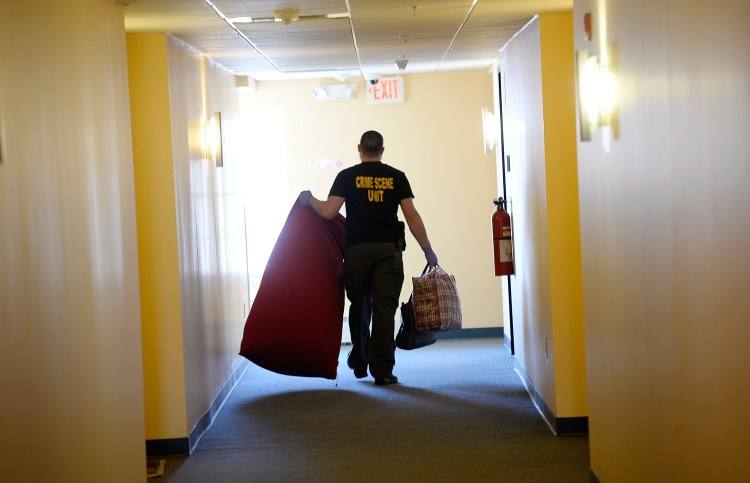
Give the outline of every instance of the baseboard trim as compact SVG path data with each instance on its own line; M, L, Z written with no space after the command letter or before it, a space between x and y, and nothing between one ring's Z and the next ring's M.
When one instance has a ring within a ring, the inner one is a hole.
M442 340L445 339L457 339L480 338L503 338L504 336L503 327L492 327L490 328L468 328L456 330L440 332L438 334L438 339Z
M206 413L197 422L187 438L180 438L149 440L146 441L146 451L147 457L167 456L176 455L188 456L193 452L202 436L210 426L226 400L242 376L249 365L249 361L242 359L237 367L227 379L220 389Z
M146 451L147 457L152 457L178 455L185 455L189 454L189 442L188 438L173 438L171 439L166 439L146 440Z
M538 411L547 424L554 435L559 436L584 434L588 434L588 417L571 417L559 418L554 415L534 386L531 380L523 367L517 359L515 359L515 371L519 376Z
M209 409L198 421L195 425L189 436L189 443L190 453L192 453L200 439L211 424L236 385L241 378L249 364L248 360L242 358L237 367L227 379L219 391Z

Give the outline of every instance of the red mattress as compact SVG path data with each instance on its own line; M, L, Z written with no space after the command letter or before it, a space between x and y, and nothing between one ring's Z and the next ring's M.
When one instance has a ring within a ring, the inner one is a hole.
M341 343L344 306L344 286L341 278L345 240L345 218L340 214L332 220L321 219L312 209L295 202L271 254L245 325L240 354L259 366L274 372L287 375L335 379Z

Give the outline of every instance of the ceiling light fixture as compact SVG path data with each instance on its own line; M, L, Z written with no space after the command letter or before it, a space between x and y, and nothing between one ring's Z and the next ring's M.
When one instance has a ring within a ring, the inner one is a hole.
M242 32L211 0L204 0L205 3L224 21L249 45L264 59L280 73L280 74L285 75L284 71L271 59L261 50L256 46L254 42L247 37L247 35Z
M265 23L274 22L281 23L285 25L289 25L293 22L304 20L349 19L351 15L347 12L337 13L330 13L322 15L300 15L300 9L288 8L286 9L276 10L273 17L257 17L253 18L249 16L240 16L226 19L233 24L252 23Z
M274 18L276 22L280 22L285 25L289 25L294 21L299 21L299 10L297 9L290 8L288 9L276 10L274 13Z

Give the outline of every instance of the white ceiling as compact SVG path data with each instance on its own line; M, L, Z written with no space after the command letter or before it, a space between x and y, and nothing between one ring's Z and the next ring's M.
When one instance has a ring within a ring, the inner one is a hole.
M125 26L127 32L160 32L171 33L238 75L247 75L259 80L346 76L363 74L367 77L405 73L482 69L492 65L500 48L536 14L572 9L572 0L118 0L125 5ZM298 9L300 17L340 13L349 17L334 19L301 19L286 25L281 22L240 23L231 19L238 17L273 18L275 10ZM400 71L395 62L400 59L408 60L405 70Z

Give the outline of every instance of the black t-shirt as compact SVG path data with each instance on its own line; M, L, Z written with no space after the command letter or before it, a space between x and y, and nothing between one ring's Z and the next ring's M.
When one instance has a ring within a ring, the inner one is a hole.
M397 212L401 200L414 197L406 175L402 172L381 162L363 162L339 172L333 183L329 195L345 198L346 210L346 233L347 245L354 245L369 242L381 242L396 241L404 236L404 225L398 221Z

